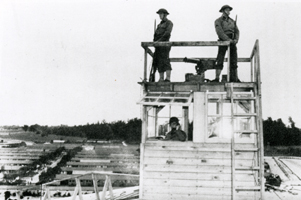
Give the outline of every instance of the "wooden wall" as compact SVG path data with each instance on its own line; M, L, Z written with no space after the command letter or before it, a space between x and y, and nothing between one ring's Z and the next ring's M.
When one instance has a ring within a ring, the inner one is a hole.
M143 164L141 168L140 176L142 176L140 180L140 199L198 199L213 199L222 200L231 199L231 159L230 144L205 144L189 142L175 142L157 141L144 143L144 151L142 156ZM255 177L253 171L237 171L235 184L238 186L255 186ZM254 156L253 153L240 153L235 157L237 158L236 165L241 167L252 166ZM259 192L241 192L237 193L237 199L259 199ZM252 147L252 144L244 144L244 147Z

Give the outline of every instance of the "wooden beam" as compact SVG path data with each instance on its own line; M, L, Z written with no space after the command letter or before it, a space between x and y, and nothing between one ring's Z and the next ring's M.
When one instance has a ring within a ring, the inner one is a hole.
M78 188L76 184L72 197L72 200L75 200L78 193Z
M145 50L144 57L144 81L148 80L147 79L147 50Z
M93 183L94 191L96 196L96 200L100 200L98 186L97 182L98 182L96 177L95 174L92 174Z
M78 189L78 195L80 200L83 200L82 193L82 191L80 181L77 177L75 180L76 180L76 186Z
M141 143L140 146L140 173L139 188L139 198L142 199L143 195L143 188L144 172L144 157L145 147L145 143Z
M230 42L228 41L178 41L176 42L142 42L141 44L144 49L144 47L148 47L152 46L154 47L163 46L226 46L230 45Z
M143 47L148 54L152 57L154 56L154 54L151 49L148 49L150 48L143 46L145 47Z
M113 189L110 176L108 176L108 184L110 195L110 200L113 200L114 199L113 190Z
M170 62L184 62L183 59L185 58L176 57L174 58L170 58ZM251 62L251 59L249 58L238 58L237 62ZM204 60L214 60L215 62L216 58L208 58L210 57L206 58L198 58L194 57L191 59ZM227 62L228 60L228 58L226 58L225 57L224 62Z
M188 140L188 136L189 124L189 118L188 120L189 116L189 107L183 107L183 115L182 113L183 117L183 121L184 129L183 129L186 134L187 138L186 136L186 141Z
M193 105L194 113L193 134L193 142L198 142L198 143L202 142L202 144L205 140L205 136L206 126L205 127L206 106L204 101L205 99L205 93L203 92L194 92L194 103Z
M105 200L106 198L105 199L107 189L108 187L108 176L106 176L106 178L102 192L102 196L101 200Z
M147 130L148 126L148 118L147 114L148 116L147 106L143 106L142 117L142 136L141 140L143 140L140 142L145 143L146 141L146 139L148 134Z
M230 62L231 58L230 60L230 44L228 47L228 52L227 53L228 57L227 68L227 82L230 82L230 66L231 68Z
M255 54L257 50L257 41L259 40L256 40L253 48L250 56L250 59L252 59Z

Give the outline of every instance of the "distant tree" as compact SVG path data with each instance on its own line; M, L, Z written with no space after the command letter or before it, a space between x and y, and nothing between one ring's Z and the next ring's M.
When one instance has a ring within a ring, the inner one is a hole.
M293 117L289 117L289 119L288 119L291 126L291 128L295 128L295 123L292 118Z
M24 125L22 128L26 133L29 127L28 125Z

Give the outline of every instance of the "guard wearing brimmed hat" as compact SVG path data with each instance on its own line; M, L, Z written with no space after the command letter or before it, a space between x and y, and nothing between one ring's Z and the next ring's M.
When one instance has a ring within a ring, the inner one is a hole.
M215 29L219 39L219 41L230 41L230 82L241 82L238 78L237 71L237 49L236 44L238 43L239 37L239 30L237 26L235 21L229 17L230 13L230 12L233 8L232 7L228 5L224 5L219 11L219 12L223 13L222 16L215 21ZM216 60L216 78L211 82L219 82L219 79L223 66L225 55L228 47L226 46L219 46L218 50L218 54Z
M171 70L172 70L170 62L169 55L171 48L172 47L155 47L155 50L153 60L153 67L154 71L153 74L158 68L158 70L160 77L159 82L170 82ZM158 25L155 32L153 41L156 42L160 42L169 41L171 34L172 29L173 27L173 23L169 20L167 19L167 15L169 14L167 10L162 8L157 11L161 20L160 24L158 24ZM164 80L164 74L166 71L166 77Z
M179 119L176 117L171 117L169 121L169 124L171 128L171 131L168 133L167 134L164 140L181 141L186 141L186 137L187 137L185 132L181 130L180 129Z

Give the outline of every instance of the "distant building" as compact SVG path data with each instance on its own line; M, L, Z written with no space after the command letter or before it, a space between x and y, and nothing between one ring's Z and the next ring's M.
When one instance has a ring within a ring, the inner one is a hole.
M65 140L53 140L53 143L65 143Z

